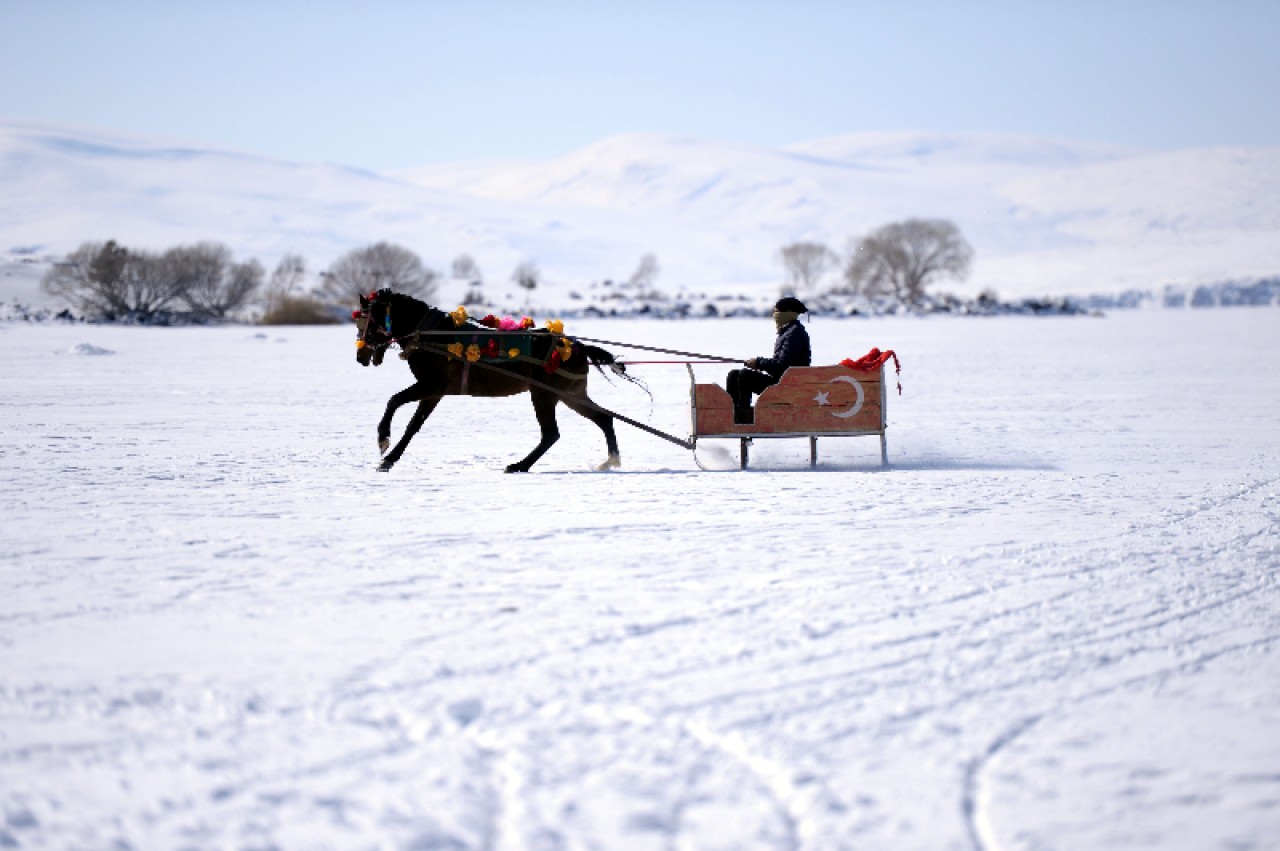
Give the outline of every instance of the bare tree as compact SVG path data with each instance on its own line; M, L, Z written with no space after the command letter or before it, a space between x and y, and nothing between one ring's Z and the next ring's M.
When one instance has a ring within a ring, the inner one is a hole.
M306 278L306 261L302 256L295 254L285 254L280 258L267 283L264 301L265 310L261 322L268 325L301 325L332 324L338 322L338 313L313 296L303 293L303 283Z
M660 267L656 255L648 253L641 257L637 267L629 279L630 284L642 290L651 288L659 275Z
M192 310L199 312L204 310L206 305L217 301L224 274L232 261L231 251L224 245L206 242L172 248L161 255L161 260L167 267L168 274L172 275L179 287L182 298Z
M455 258L451 265L451 275L453 279L466 280L472 283L483 283L483 277L476 261L469 255L464 253Z
M514 268L511 278L516 284L526 291L526 306L532 294L539 284L541 273L534 261L523 261Z
M285 300L293 297L300 292L302 283L306 276L306 261L302 256L290 253L282 256L271 274L265 289L263 301L266 313L270 315L280 309Z
M62 298L83 313L112 316L126 314L128 309L124 288L124 270L128 257L128 251L111 240L105 243L83 243L63 260L54 264L43 277L41 287L47 294Z
M787 245L780 249L779 254L787 276L787 285L792 291L809 290L815 288L825 273L839 262L839 257L826 246L819 243L802 241Z
M181 300L192 312L222 319L231 311L246 304L261 282L264 273L257 261L233 264L230 250L221 245L208 242L174 248L160 254L128 250L113 241L105 243L85 243L48 271L41 285L47 293L65 298L85 313L111 318L128 316L149 317Z
M128 259L128 252L124 247L116 244L113 240L108 240L93 256L89 264L91 279L97 282L108 285L117 283L123 280L124 272Z
M229 267L222 292L222 300L214 314L221 317L250 303L261 286L265 276L265 269L257 259L250 260L233 264Z
M927 287L938 279L947 276L962 280L968 275L974 252L955 225L949 221L938 219L911 219L883 226L857 242L844 274L852 292L870 296L893 295L903 303L914 304L922 298Z
M384 242L351 251L333 263L325 274L320 294L334 304L349 304L355 302L358 297L380 289L387 288L428 301L434 296L437 287L438 273L424 265L415 253L402 247Z
M636 268L624 286L635 290L636 297L642 299L660 299L661 295L657 290L654 285L660 271L660 267L656 255L647 253L641 257Z
M167 251L160 259L161 264L179 287L182 299L194 313L221 319L233 311L246 305L262 282L265 272L256 260L234 264L230 249L218 243L202 242L188 246L181 246Z
M142 252L132 252L112 241L104 243L84 243L51 268L42 281L42 288L49 294L64 298L84 313L112 318L134 314L146 317L169 306L181 293L181 282L175 280L160 257Z
M129 253L124 269L123 281L127 302L130 306L130 312L146 318L166 308L183 294L183 282L163 255L135 251Z

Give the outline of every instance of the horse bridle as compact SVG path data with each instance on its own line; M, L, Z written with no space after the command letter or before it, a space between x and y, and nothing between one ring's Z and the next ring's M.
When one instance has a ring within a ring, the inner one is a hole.
M397 337L393 334L391 317L392 291L385 289L372 292L367 298L361 296L361 308L351 313L359 332L356 344L358 362L367 366L371 361L374 366L380 365L387 350L394 342L404 348L403 340L410 340L416 336L426 322L434 316L440 319L449 319L451 315L427 306L425 311L412 330ZM383 312L380 324L372 322L374 305L382 305Z
M358 362L365 366L371 364L378 367L382 362L387 348L395 341L391 332L390 301L381 298L382 292L374 291L369 294L368 298L361 297L361 308L352 312L352 318L355 322L359 333L356 343ZM373 307L379 304L383 306L382 328L377 326L372 322Z

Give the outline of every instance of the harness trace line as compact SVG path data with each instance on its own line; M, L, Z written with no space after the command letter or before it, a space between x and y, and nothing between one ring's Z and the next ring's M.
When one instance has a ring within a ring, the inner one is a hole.
M634 349L682 356L696 359L710 363L724 363L741 364L743 359L735 358L727 358L719 356L644 345L585 337L574 337L583 341ZM677 364L683 361L672 361Z
M695 359L690 361L683 360L621 361L630 364L682 364L686 363L709 364L725 363L730 364L743 364L742 359L724 357L680 350L566 334L562 334L569 339L659 353L676 355ZM504 330L492 329L485 326L467 326L449 330L415 330L401 336L389 338L387 345L392 343L403 346L403 341L414 337L433 336L454 337L471 333L481 333L487 336L513 336L528 337L542 333L549 333L544 330Z
M686 449L693 450L695 443L682 439L600 405L589 399L578 397L572 397L566 392L534 378L529 377L520 379L530 385L551 393L563 399L570 400L579 405L613 417L627 424ZM501 366L481 361L464 363L467 368L473 367L496 372L504 372ZM446 351L440 350L448 356L454 357Z
M732 363L741 363L741 361L727 361L718 359L716 360L620 360L616 362L625 366L638 365L680 365L693 364L697 365L718 364L727 362Z

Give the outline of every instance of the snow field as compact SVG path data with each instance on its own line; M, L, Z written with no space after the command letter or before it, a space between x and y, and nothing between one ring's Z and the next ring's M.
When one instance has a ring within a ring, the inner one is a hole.
M623 470L588 472L606 453L598 429L560 408L561 442L525 477L500 473L538 440L529 400L445 399L392 474L377 474L374 426L388 395L411 381L398 359L367 370L355 365L352 329L154 329L0 325L0 465L0 844L22 847L645 848L1280 848L1280 613L1275 575L1280 541L1280 347L1271 310L1209 312L1142 311L1101 319L815 321L810 327L818 363L892 347L903 357L903 395L890 398L889 471L873 438L819 440L820 467L808 470L806 441L757 441L749 472L698 473L688 452L620 424ZM748 358L770 348L769 321L570 323L570 333ZM682 366L635 367L654 395L592 376L596 401L681 436L688 433L688 378ZM699 379L722 379L724 369L699 367Z

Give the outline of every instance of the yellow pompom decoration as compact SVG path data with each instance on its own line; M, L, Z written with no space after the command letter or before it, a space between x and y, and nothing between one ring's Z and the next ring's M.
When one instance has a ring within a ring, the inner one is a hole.
M564 333L564 324L562 320L556 319L546 321L546 326L549 331L554 334L561 335Z
M468 345L465 353L466 359L470 362L475 362L479 360L481 356L481 351L479 346L475 344Z
M520 354L520 349L513 347L508 350L508 357L513 359L518 357Z
M468 315L465 306L460 306L449 313L456 327L460 327L467 323Z
M460 343L454 343L447 346L447 349L450 354L455 357L462 357L463 353L463 345Z
M364 348L366 344L364 340L356 340L356 347L358 350Z

